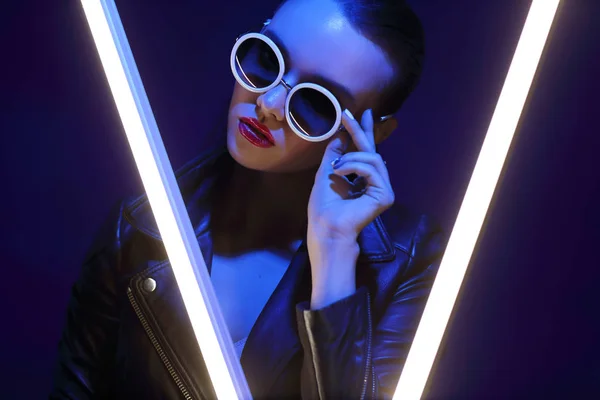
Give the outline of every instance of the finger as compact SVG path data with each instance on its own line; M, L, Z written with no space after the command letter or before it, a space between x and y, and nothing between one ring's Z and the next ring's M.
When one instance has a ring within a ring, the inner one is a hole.
M362 115L361 120L361 124L364 132L372 148L375 149L374 125L374 122L372 113L372 109L367 109Z
M349 175L353 173L361 177L366 180L368 191L368 186L373 186L380 189L384 189L390 186L373 165L361 162L347 162L338 166L333 170L334 174L341 176Z
M348 145L351 140L347 132L342 131L338 133L331 139L326 148L323 155L321 164L320 169L326 169L329 173L333 160L340 158L344 154L347 149Z
M340 157L338 162L336 163L336 167L344 164L348 162L356 162L367 163L373 166L377 171L385 180L389 182L389 173L384 161L379 153L353 152L344 155Z
M391 186L384 183L382 178L371 165L357 162L353 163L348 163L336 170L334 170L334 174L339 175L344 175L354 173L361 176L367 182L366 187L362 193L351 193L350 197L359 201L368 201L374 203L376 209L380 212L392 206L395 201L395 195Z
M345 110L342 116L342 122L344 127L349 134L358 151L372 152L375 151L375 146L371 144L368 138L363 129L359 123L354 117L349 110Z

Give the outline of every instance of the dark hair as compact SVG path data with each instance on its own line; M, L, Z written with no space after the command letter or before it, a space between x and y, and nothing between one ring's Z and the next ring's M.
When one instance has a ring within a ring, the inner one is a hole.
M402 105L418 84L422 71L425 48L425 39L422 25L419 19L405 0L334 0L341 8L343 13L357 31L376 44L385 52L389 60L395 67L397 72L395 81L388 85L382 94L379 107L375 111L381 115L392 114L399 110Z

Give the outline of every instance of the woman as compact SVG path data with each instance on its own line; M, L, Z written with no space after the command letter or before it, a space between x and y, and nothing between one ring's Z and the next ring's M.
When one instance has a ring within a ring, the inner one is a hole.
M254 399L389 398L393 393L435 274L435 266L441 253L440 235L423 216L415 216L396 205L386 166L374 147L395 129L394 113L413 89L420 73L422 35L419 21L405 4L398 0L290 0L283 3L261 32L244 35L235 42L230 63L236 80L227 121L226 146L209 151L179 171L178 180L217 294ZM93 247L72 293L52 398L197 399L215 397L148 204L144 197L121 205Z

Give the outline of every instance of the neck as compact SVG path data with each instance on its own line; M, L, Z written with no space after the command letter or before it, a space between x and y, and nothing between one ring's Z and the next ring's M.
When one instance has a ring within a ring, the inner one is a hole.
M306 230L308 201L314 180L315 171L309 170L291 173L275 173L251 170L235 163L229 175L223 179L223 183L220 187L218 199L213 206L213 228L215 252L229 253L268 248L287 249L292 242L306 238Z

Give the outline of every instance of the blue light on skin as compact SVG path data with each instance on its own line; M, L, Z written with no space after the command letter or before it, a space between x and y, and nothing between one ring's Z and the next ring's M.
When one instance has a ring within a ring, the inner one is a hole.
M230 196L224 198L239 196L237 188L252 182L252 190L243 192L244 202L237 198L221 205L230 215L239 213L252 216L252 223L247 223L244 229L253 231L235 232L237 236L259 236L272 225L274 220L289 227L291 238L299 239L306 220L307 205L315 174L328 141L316 143L306 141L298 137L287 124L284 112L287 90L281 84L266 93L258 94L247 91L236 82L234 88L227 120L227 149L237 163L229 183ZM361 115L363 111L376 105L381 91L393 78L395 72L384 51L353 28L334 0L289 0L276 12L264 33L274 39L285 55L286 70L284 78L288 84L293 85L311 80L312 76L319 75L344 88L351 96L342 96L335 88L322 84L337 97L343 109L348 108L356 116ZM238 133L238 120L244 116L258 119L267 126L274 136L276 146L269 148L260 148L251 144ZM395 120L390 120L383 123L378 133L384 139L395 128Z
M346 88L357 101L352 102L338 95L334 89L327 87L339 98L342 108L349 108L356 116L377 103L379 90L394 77L394 70L381 49L354 29L333 0L289 0L274 15L267 29L267 35L271 32L281 41L280 46L287 50L285 81L292 85L308 80L311 75L320 75ZM227 146L235 161L248 168L266 172L293 172L315 167L319 164L327 143L309 143L297 137L287 125L284 113L287 90L281 85L261 95L247 91L236 83L234 89L229 111L227 135ZM249 143L237 133L238 118L243 116L257 118L267 125L275 137L277 146L267 149L257 148Z

